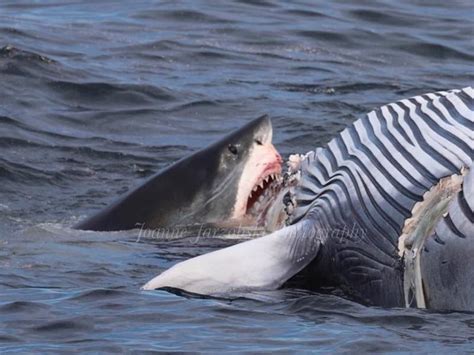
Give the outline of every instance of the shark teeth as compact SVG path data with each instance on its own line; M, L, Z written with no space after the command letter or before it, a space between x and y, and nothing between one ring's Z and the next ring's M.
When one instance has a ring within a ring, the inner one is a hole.
M266 176L262 179L258 181L258 182L254 187L252 191L256 191L258 187L259 187L263 189L265 185L263 184L268 183L266 184L276 181L280 181L281 179L281 178L280 174L273 173Z
M256 192L260 190L258 198L256 202L259 200L263 200L269 193L268 191L273 191L275 187L275 183L279 183L283 181L283 179L281 175L277 173L272 173L267 175L258 181L253 187L250 193L248 198L250 199L254 196Z

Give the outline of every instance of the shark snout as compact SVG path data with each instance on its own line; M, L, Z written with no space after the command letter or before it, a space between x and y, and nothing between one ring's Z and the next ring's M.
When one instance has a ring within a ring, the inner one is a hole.
M260 155L261 162L266 166L265 170L279 170L276 172L280 173L281 171L281 166L283 162L283 160L280 154L276 149L273 144L269 143L271 144L265 144Z
M281 165L283 162L283 160L280 154L273 145L274 144L270 144L271 155L272 153L276 162Z

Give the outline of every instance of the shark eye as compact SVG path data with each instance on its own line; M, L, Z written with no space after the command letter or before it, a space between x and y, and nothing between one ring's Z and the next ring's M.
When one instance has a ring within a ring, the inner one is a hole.
M229 151L233 154L236 155L238 154L238 150L236 146L232 144L229 144L228 147Z
M257 144L258 145L263 145L262 141L260 140L262 139L255 139L255 141Z

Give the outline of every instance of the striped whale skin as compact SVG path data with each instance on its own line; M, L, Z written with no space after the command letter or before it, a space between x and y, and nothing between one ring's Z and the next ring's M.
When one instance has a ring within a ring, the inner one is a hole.
M327 146L308 154L301 165L301 180L294 194L295 208L291 218L292 223L302 219L311 219L315 226L322 245L321 252L308 268L311 282L315 286L335 284L348 295L364 303L388 306L406 306L403 287L404 267L403 257L399 255L398 242L406 221L411 216L415 204L423 200L423 195L443 178L469 170L472 165L474 134L474 89L469 88L425 94L386 105L374 110L355 122L330 141ZM474 252L473 213L473 181L463 183L463 199L458 198L459 206L451 205L448 219L444 218L436 228L440 240L446 239L453 240L448 251L443 251L442 243L434 241L434 236L429 238L425 249L431 249L431 256L425 258L425 274L444 257L465 256ZM430 280L432 288L438 288L442 280ZM471 272L460 282L474 282ZM463 243L465 252L460 254L453 251ZM440 303L439 299L430 302Z
M422 278L424 282L424 292L425 302L429 307L439 309L474 310L474 282L473 277L474 261L474 172L471 168L468 174L464 179L462 189L451 202L447 213L438 223L434 231L427 240L421 253L421 264Z

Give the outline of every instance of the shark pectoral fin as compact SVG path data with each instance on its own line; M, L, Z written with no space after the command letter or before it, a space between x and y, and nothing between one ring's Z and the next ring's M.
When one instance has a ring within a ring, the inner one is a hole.
M177 264L145 284L142 289L149 290L166 287L172 287L199 294L212 295L259 290L275 290L311 262L317 255L320 245L313 223L306 221L302 221L296 224L282 229L266 236L196 257Z

